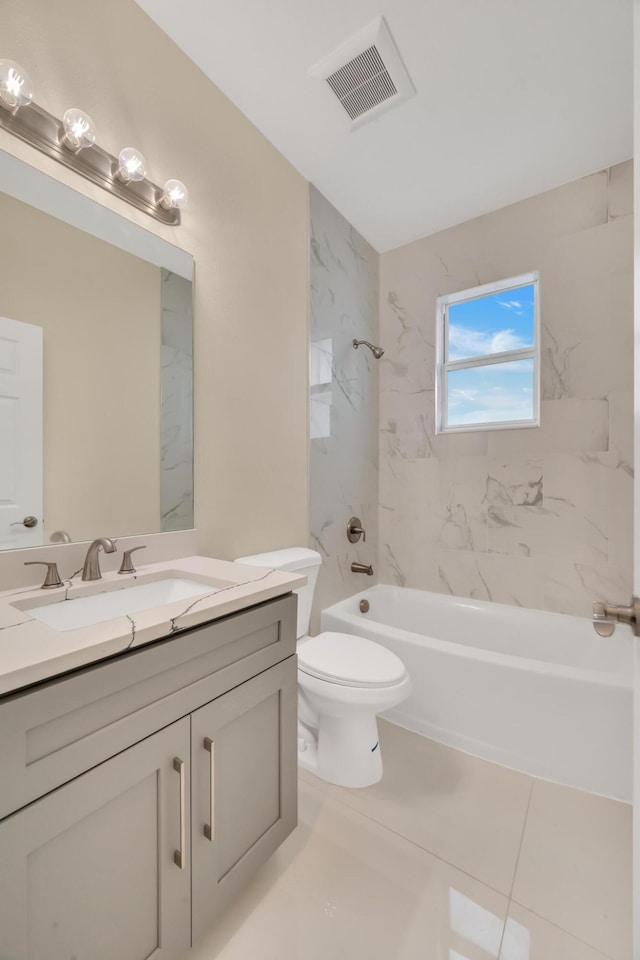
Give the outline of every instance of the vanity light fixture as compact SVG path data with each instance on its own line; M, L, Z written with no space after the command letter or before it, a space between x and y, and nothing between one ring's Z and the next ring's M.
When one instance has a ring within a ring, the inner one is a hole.
M145 179L146 175L146 161L142 153L131 147L126 147L120 153L118 159L118 165L117 176L123 183L139 182Z
M63 115L63 124L64 134L62 140L63 144L74 152L78 152L94 145L96 140L96 132L94 124L89 115L77 108L69 108Z
M166 209L184 209L188 202L188 191L186 187L180 180L174 179L170 179L165 183L162 196L160 200L161 205Z
M25 70L16 62L9 60L0 60L0 105L8 110L16 111L21 107L32 103L33 89L31 81Z
M33 85L26 71L15 61L0 59L0 116L0 128L9 132L108 191L165 224L176 225L180 223L180 211L188 201L188 191L180 180L167 180L163 188L147 179L145 157L138 151L129 147L123 149L117 158L97 145L95 126L90 116L77 108L69 108L60 120L33 101Z

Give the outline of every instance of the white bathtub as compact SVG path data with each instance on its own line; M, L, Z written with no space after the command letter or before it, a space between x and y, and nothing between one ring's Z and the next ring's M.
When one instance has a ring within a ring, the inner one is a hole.
M322 629L366 636L390 649L402 659L412 678L412 696L387 715L390 720L448 745L526 773L605 796L630 801L632 792L632 642L629 629L619 626L611 638L601 639L585 619L403 588L379 585L322 611ZM358 610L361 599L369 600L370 610L365 615Z

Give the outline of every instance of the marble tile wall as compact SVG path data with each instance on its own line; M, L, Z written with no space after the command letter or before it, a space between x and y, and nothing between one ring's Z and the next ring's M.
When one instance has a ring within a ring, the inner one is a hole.
M193 353L192 282L162 268L162 298L161 379L162 402L161 433L161 528L163 532L190 529L194 526L193 468Z
M387 351L380 362L379 561L381 581L460 595L587 616L596 597L626 602L632 592L633 504L633 283L632 162L627 162L387 253L380 257L380 341ZM434 427L435 302L438 296L534 270L541 271L541 426L536 429L491 431L437 437Z
M311 302L310 357L310 512L311 546L320 552L323 560L312 615L312 632L318 631L319 610L377 581L378 525L378 363L367 348L352 348L353 338L378 342L378 255L318 191L311 187L311 249L310 272ZM349 544L345 528L352 514L362 519L367 536L366 543ZM351 573L350 566L354 560L373 565L376 574L373 578Z

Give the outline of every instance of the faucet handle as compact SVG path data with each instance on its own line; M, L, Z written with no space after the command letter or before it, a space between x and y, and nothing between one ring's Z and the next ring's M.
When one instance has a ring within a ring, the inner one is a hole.
M124 574L135 573L136 571L131 560L131 554L139 550L146 549L146 545L141 545L125 551L124 552L120 568L117 574Z
M36 561L24 562L24 565L45 565L47 568L45 579L41 586L41 589L52 589L63 585L58 572L56 562Z
M359 518L353 515L348 522L347 527L347 535L349 542L354 543L358 542L361 536L362 536L364 543L366 540L366 533Z

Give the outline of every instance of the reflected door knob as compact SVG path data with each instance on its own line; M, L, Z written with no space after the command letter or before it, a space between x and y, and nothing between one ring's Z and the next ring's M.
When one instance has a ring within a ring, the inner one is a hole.
M27 528L32 528L37 526L38 522L37 518L33 516L26 516L22 521L18 521L10 524L10 526L21 525Z

